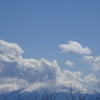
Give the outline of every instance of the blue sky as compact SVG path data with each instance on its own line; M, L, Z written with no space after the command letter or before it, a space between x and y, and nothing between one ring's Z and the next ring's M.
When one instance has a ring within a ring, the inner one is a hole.
M48 60L52 62L55 59L62 70L79 71L80 71L86 75L91 74L95 74L98 79L100 80L99 76L100 71L95 71L93 70L91 65L88 63L85 64L82 59L82 57L88 54L67 53L61 53L62 49L58 47L61 44L68 44L69 41L76 41L84 47L88 47L92 52L93 53L87 55L90 56L94 56L92 57L99 56L100 54L100 45L99 47L100 39L100 2L99 0L93 1L94 0L88 1L86 0L82 1L78 0L72 1L60 0L34 1L21 0L15 1L9 0L11 1L2 1L4 0L0 1L0 39L11 43L16 43L26 52L22 54L23 58L33 58L38 60L42 58L48 59ZM74 66L70 67L64 63L67 61L70 61L74 63Z

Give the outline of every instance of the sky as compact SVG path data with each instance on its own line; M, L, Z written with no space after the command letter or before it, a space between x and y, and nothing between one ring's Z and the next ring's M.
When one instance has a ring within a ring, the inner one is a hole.
M0 71L0 80L3 80L0 83L0 90L6 92L11 91L14 83L15 89L19 89L22 85L21 85L24 81L28 84L36 82L42 82L47 79L50 80L54 79L55 80L59 77L58 72L61 77L68 77L65 75L72 75L76 80L85 84L90 84L92 81L91 89L94 89L94 86L100 87L100 45L99 47L100 39L100 0L93 1L95 0L88 1L86 0L82 1L78 0L72 1L73 0L68 1L64 0L62 1L60 0L40 1L16 0L9 0L11 1L4 0L6 1L1 0L0 3L0 66L1 64ZM31 82L31 77L39 74L42 76L39 76ZM14 67L16 73L10 73L10 70L14 71ZM30 73L30 67L33 71L31 74ZM19 83L16 83L17 78L19 81ZM4 80L9 77L8 81ZM29 76L25 79L26 75ZM36 74L33 76L33 72ZM41 72L41 67L43 69ZM49 68L51 65L51 69Z

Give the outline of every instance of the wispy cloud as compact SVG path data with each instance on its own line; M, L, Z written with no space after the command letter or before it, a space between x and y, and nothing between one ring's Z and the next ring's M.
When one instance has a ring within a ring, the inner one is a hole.
M83 59L83 61L88 62L93 66L92 68L97 71L100 70L100 56L96 57L90 56L85 55L87 56L85 56L81 59Z
M98 80L94 74L88 74L88 75L84 77L84 83L88 85L86 86L89 86L90 88L90 86L94 88L96 87L96 89L100 89L100 80Z
M92 53L91 49L87 48L89 47L84 47L83 49L82 45L75 41L69 41L69 43L67 44L60 44L59 47L64 50L61 51L61 53L71 53L84 54L91 54Z
M74 63L70 61L66 61L65 64L71 67L75 64Z

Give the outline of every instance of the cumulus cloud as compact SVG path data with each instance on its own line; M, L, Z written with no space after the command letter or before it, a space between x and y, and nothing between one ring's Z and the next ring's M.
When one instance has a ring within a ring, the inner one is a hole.
M91 54L92 53L91 49L87 48L89 47L84 47L83 49L82 45L75 41L69 41L69 43L67 44L60 44L59 47L64 50L61 51L61 53L71 53L84 54Z
M94 68L92 69L97 71L100 70L100 56L96 57L90 56L85 55L87 56L85 56L81 59L83 59L83 61L88 62L94 67L91 68Z
M74 63L70 61L66 61L65 64L71 67L75 64Z
M9 43L2 40L0 40L0 54L7 55L11 54L13 56L18 57L23 53L25 52L15 43Z
M17 89L22 87L23 82L27 84L23 84L25 85L28 84L32 84L37 82L41 82L48 81L48 80L55 81L57 76L58 76L60 72L61 73L60 67L58 65L56 60L53 60L53 62L51 62L43 58L39 59L41 60L31 59L24 59L21 54L25 52L15 43L9 43L5 41L1 40L0 41L0 89L3 93L4 92L10 91L13 89ZM9 82L8 80L9 78ZM11 86L12 88L11 90Z
M1 92L3 93L8 92L19 89L23 87L24 87L37 84L37 83L40 84L40 83L51 84L51 83L56 85L56 86L60 84L66 84L64 85L69 86L71 83L75 85L72 86L79 87L79 85L82 89L82 85L78 82L82 82L85 81L81 78L82 74L81 72L73 72L66 70L61 71L60 66L59 68L58 64L56 60L53 60L51 63L50 61L43 58L39 59L41 60L31 59L24 59L21 54L25 52L15 43L9 43L5 41L1 40L0 41L0 94Z

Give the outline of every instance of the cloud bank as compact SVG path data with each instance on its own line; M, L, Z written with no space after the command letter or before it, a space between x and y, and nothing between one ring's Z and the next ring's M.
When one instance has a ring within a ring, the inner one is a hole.
M61 44L60 43L59 48L64 49L60 52L63 53L71 53L84 54L91 54L92 53L91 49L87 48L89 47L84 47L83 49L82 45L75 41L69 41L69 43L67 44Z
M70 61L66 61L65 64L71 67L75 64L74 63Z
M60 66L59 68L58 64L56 60L54 60L51 62L43 58L39 59L41 60L31 59L23 58L21 54L25 52L15 43L9 43L5 41L1 40L0 41L0 93L4 93L19 89L24 87L29 86L33 84L39 83L43 84L41 83L51 84L51 82L57 86L60 84L65 84L67 86L71 85L69 84L74 84L74 86L78 87L80 86L82 88L80 84L80 82L83 83L85 83L84 79L83 79L80 77L84 74L80 72L73 72L66 70L61 71ZM86 82L89 83L89 82L90 81Z

